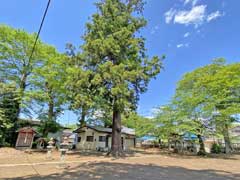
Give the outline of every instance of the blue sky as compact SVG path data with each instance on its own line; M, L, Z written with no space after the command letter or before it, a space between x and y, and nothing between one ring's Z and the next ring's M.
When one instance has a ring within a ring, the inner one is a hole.
M187 72L191 71L198 67L208 64L215 58L220 57L226 58L229 63L236 62L240 62L240 13L239 9L240 5L240 1L236 0L154 0L148 0L143 14L148 21L147 27L143 29L141 33L146 39L146 44L149 56L158 55L166 55L164 62L164 70L160 73L156 79L151 81L147 93L141 95L138 112L142 115L147 116L151 116L154 108L169 102L174 93L177 81L181 79L182 75ZM65 44L70 42L78 46L82 43L81 37L85 29L85 24L96 10L93 4L95 0L74 0L68 1L52 0L40 37L45 42L53 45L57 47L59 51L64 52ZM0 11L0 23L23 29L29 32L33 32L37 31L47 0L36 1L24 0L10 0L1 2ZM70 112L66 112L59 120L63 123L71 123L76 122L76 117Z

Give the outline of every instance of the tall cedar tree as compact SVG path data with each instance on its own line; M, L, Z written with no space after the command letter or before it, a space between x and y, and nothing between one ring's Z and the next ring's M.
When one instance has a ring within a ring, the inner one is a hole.
M68 90L67 96L71 110L74 110L75 113L79 115L79 122L80 126L84 126L85 124L86 118L89 114L91 112L89 111L93 109L93 102L92 98L91 93L95 88L89 83L88 83L91 79L92 78L91 73L84 65L85 63L81 53L80 52L76 53L76 49L73 45L68 43L66 47L67 51L66 54L68 58L67 62L67 66L66 70L68 74L65 84Z
M136 109L137 102L139 98L139 94L146 91L149 81L159 73L162 67L162 61L156 56L151 59L146 55L145 43L145 39L138 34L137 34L146 24L146 20L142 17L140 12L142 9L143 2L139 0L126 1L120 0L105 0L96 4L98 10L97 13L92 16L92 22L87 24L87 30L84 36L83 54L86 62L85 67L91 71L93 78L89 83L97 87L94 92L96 97L98 97L99 103L112 109L113 118L112 119L112 144L110 153L114 156L118 156L122 154L121 131L121 114L130 109Z

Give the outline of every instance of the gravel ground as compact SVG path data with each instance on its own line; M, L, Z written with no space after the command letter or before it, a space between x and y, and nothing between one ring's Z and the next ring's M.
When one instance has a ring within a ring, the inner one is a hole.
M129 156L122 159L113 159L98 153L81 153L77 152L68 154L66 158L66 164L63 166L59 164L59 153L54 151L52 160L46 160L46 153L37 153L35 152L31 154L21 151L17 151L13 149L5 149L0 149L0 179L59 179L64 179L95 180L99 179L104 180L113 180L117 179L126 180L133 180L137 179L148 180L225 180L231 180L240 179L240 155L236 155L228 157L204 158L193 156L166 154L157 150L153 151L144 151L129 155Z

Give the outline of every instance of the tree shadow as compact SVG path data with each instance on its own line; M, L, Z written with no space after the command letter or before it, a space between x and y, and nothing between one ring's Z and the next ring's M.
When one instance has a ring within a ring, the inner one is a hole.
M67 154L69 156L77 156L75 155L79 156L78 155L83 157L87 156L91 156L96 157L104 156L104 154L100 152L94 151L68 151Z
M20 179L31 180L29 179L35 180L39 180L43 179L49 180L53 179L80 180L113 180L117 179L126 180L140 180L138 179L147 180L207 180L235 180L240 179L240 174L235 174L225 171L214 170L210 169L206 170L193 170L175 166L158 166L151 164L147 165L133 164L118 163L108 162L93 162L91 163L86 163L65 169L62 173L57 173L48 175L40 176L35 175L33 176L27 176L19 178L15 178L16 180Z
M70 151L66 154L69 156L74 156L87 157L91 156L92 157L100 157L105 158L103 157L109 158L113 156L109 155L108 156L108 152L104 152L94 151L90 150L92 151L88 151L84 150L86 151ZM137 152L133 151L124 151L123 156L119 157L123 159L129 157L135 157Z
M236 155L240 155L240 154L236 153L232 154L207 154L204 156L200 156L195 153L187 152L183 152L175 153L166 149L159 149L158 151L154 151L154 152L142 149L137 149L133 155L137 153L144 155L162 155L166 156L171 157L182 159L192 159L201 158L218 159L236 160L238 160L238 158L233 157Z

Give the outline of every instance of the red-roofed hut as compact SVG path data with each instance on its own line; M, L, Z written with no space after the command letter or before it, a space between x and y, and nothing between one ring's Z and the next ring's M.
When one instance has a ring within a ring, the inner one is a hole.
M16 144L16 148L24 149L27 148L31 148L32 146L32 144L34 137L36 134L37 133L33 128L29 127L25 127L18 130L18 136Z

